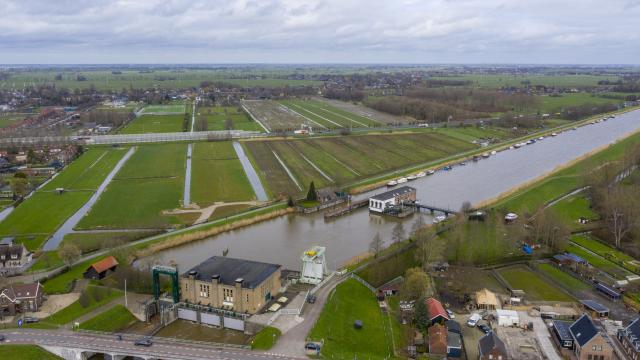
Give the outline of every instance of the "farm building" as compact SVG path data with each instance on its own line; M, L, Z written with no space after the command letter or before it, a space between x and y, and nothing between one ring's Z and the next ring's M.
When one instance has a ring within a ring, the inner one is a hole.
M617 334L617 338L622 346L624 351L632 360L636 360L640 359L640 318L638 318L630 323L626 328L619 330Z
M436 324L428 328L428 335L429 355L437 355L444 356L447 352L447 335L448 333L446 328L444 325Z
M444 323L445 321L450 320L448 313L445 310L440 301L433 298L428 298L426 301L428 315L430 320L432 324L440 323Z
M510 359L505 345L503 341L492 331L481 337L478 343L478 352L480 360L491 360L495 359L500 360L506 360Z
M561 348L568 349L573 349L573 338L569 329L573 322L558 320L554 320L552 323L552 332L557 343Z
M11 269L17 269L31 262L32 258L32 253L29 252L23 244L13 244L13 237L7 237L0 240L0 271Z
M517 311L513 310L508 310L498 309L497 311L496 309L498 324L500 326L517 326L519 323L519 317Z
M415 188L407 186L403 186L396 189L392 190L373 196L369 198L369 208L370 212L383 213L388 208L400 205L405 202L415 202L417 193Z
M42 286L38 281L37 283L25 284L13 284L3 290L0 294L0 314L12 316L18 313L31 312L37 312L42 304L43 302L43 295Z
M217 256L213 256L190 270L180 278L181 297L183 301L243 313L256 313L265 305L279 292L281 285L281 265Z
M621 299L621 294L604 284L600 283L597 283L594 289L606 297L613 301L616 301Z
M588 315L584 315L571 325L569 329L574 342L574 354L578 360L590 360L594 359L605 360L613 360L613 350L611 346L605 338L599 331L591 319Z
M490 310L494 310L498 307L499 303L495 293L492 292L485 288L485 289L480 290L475 293L475 299L477 308L482 309Z
M91 265L87 269L83 274L83 277L87 279L100 280L107 276L108 273L114 271L119 263L113 256L109 256Z
M598 318L604 318L608 317L609 313L609 309L603 305L595 301L591 300L581 300L580 302L583 307L585 312L589 314L591 317Z
M404 282L404 278L401 276L399 276L382 285L378 288L378 291L386 296L395 295L399 292L401 287Z

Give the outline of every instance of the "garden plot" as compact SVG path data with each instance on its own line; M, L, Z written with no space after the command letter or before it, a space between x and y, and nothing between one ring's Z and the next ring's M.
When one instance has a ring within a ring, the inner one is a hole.
M185 114L173 115L165 115L145 114L135 119L120 131L121 134L132 134L155 133L160 133L183 132L185 123Z
M232 129L236 130L257 131L265 131L258 123L254 121L240 108L229 106L216 106L214 107L203 107L197 109L197 119L205 119L207 123L207 127L206 130L211 131L227 130ZM196 129L198 126L198 122L196 122Z
M315 123L277 102L268 100L243 100L242 105L245 110L254 120L261 124L270 131L290 131L300 129L303 125L310 126L314 128L326 129L325 126L319 123Z
M570 302L574 300L568 295L561 291L556 287L527 268L522 266L514 266L498 270L498 274L506 281L512 290L523 290L525 293L525 298L531 301L553 301Z
M170 104L168 105L149 105L143 108L143 113L147 114L151 113L166 114L181 114L186 112L186 104Z
M381 122L387 125L394 124L405 124L415 122L415 119L393 115L381 112L365 106L361 104L357 104L350 102L346 102L318 97L314 97L315 100L321 103L326 103L333 107L352 114L369 119L376 122Z
M288 100L280 102L288 107L317 122L322 123L326 126L333 128L339 127L356 128L364 128L374 126L380 126L385 125L383 122L354 114L332 106L326 103L312 100Z

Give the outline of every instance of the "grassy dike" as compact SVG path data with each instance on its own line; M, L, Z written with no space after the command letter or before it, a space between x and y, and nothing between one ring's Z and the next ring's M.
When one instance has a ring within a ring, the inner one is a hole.
M482 148L468 151L441 159L412 166L349 184L347 188L351 194L357 194L377 189L385 186L388 181L402 176L406 176L420 171L424 171L438 167L454 164L464 159L487 152L494 151L500 151L508 149L512 145L542 136L547 136L555 132L565 131L577 126L584 126L594 120L599 119L605 116L618 115L635 110L640 109L640 107L632 107L614 112L596 115L587 118L583 120L569 123L530 134L517 138L511 139L505 142ZM502 197L502 196L484 203L488 204Z

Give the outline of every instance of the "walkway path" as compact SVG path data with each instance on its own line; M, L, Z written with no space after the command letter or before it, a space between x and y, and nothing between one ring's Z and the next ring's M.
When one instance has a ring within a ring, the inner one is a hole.
M313 304L307 304L303 316L303 321L291 328L281 336L276 344L270 352L278 354L284 354L290 356L305 356L304 346L306 342L307 336L315 324L320 315L329 296L335 287L347 278L334 276L319 290L315 293L317 301Z
M131 147L128 152L124 155L104 180L89 200L64 223L43 246L43 250L47 251L56 249L62 241L66 234L73 232L73 229L88 212L91 208L98 200L101 195L106 189L109 184L123 166L136 150L136 147Z
M261 181L248 157L245 155L244 150L239 142L233 141L233 146L238 158L240 161L244 171L252 187L258 201L268 201L268 197Z
M217 208L228 206L237 205L245 205L256 206L261 204L261 202L255 201L245 201L243 202L216 202L212 205L204 208L198 209L177 209L170 211L164 212L164 214L169 215L183 214L190 213L200 213L200 215L193 225L200 224L208 221Z

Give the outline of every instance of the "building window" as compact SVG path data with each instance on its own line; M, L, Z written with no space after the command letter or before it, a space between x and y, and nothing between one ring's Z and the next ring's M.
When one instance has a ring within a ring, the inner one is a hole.
M226 302L233 302L233 289L223 289L223 294L225 303Z
M204 297L209 298L210 296L210 285L200 284L200 297Z
M249 296L249 294L247 294L246 297L246 302L248 303L250 301Z

